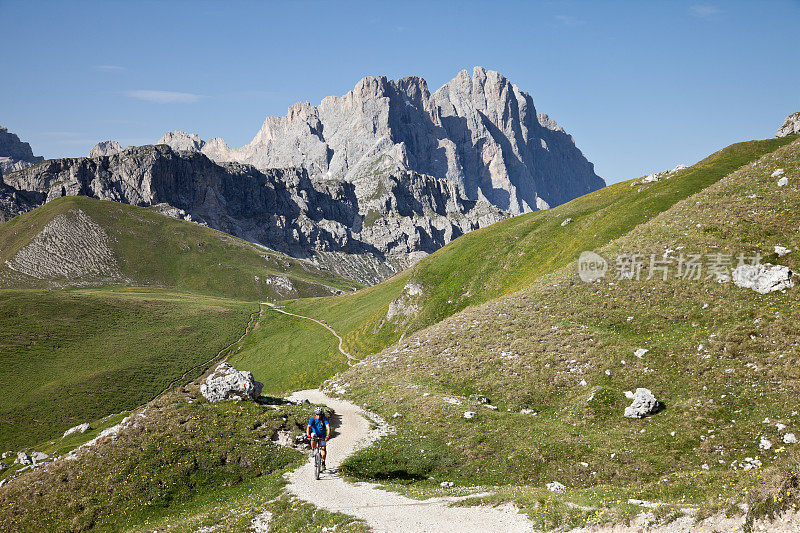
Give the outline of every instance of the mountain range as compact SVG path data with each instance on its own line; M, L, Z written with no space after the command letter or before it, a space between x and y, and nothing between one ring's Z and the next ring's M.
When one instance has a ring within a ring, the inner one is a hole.
M104 141L93 148L88 158L61 158L38 164L25 142L5 151L17 155L0 184L0 221L64 195L81 195L144 206L166 203L196 221L278 251L314 261L354 280L371 284L405 268L463 234L517 214L548 208L603 187L604 183L564 129L546 115L537 113L531 97L499 73L476 66L471 75L465 70L432 94L420 76L390 80L383 76L365 77L347 95L326 97L317 107L303 102L290 107L285 117L267 117L251 144L231 149L220 137L205 142L198 135L178 131L168 132L153 146L123 148L116 141Z

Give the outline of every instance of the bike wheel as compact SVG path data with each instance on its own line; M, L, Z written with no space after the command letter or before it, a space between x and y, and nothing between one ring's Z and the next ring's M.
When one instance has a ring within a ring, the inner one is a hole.
M315 465L314 474L315 480L319 480L320 476L321 461L320 456L318 451L315 455Z

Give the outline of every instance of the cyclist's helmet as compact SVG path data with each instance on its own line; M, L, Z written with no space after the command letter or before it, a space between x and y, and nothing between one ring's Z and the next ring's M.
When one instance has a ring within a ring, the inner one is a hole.
M321 407L317 407L316 409L315 407L314 414L317 415L321 415L323 414L323 410Z

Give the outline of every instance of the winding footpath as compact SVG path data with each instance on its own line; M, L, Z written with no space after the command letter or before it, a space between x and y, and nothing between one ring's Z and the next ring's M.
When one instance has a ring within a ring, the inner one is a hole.
M261 304L269 307L269 310L275 311L283 314L295 317L312 321L320 325L325 328L338 339L338 351L347 358L349 364L352 365L360 361L359 360L343 349L343 338L332 328L326 323L317 319L310 317L289 312L280 308L275 304L268 302L261 302Z
M308 400L313 403L324 404L333 409L334 415L330 420L335 433L328 445L327 469L318 481L313 479L313 466L310 461L286 475L288 482L287 490L300 499L326 510L350 515L363 520L375 532L436 533L495 532L526 532L534 530L531 522L511 505L468 507L450 507L459 498L434 498L426 500L414 500L398 494L381 490L373 483L351 483L344 481L337 471L342 461L357 450L368 445L380 436L381 428L370 430L370 422L361 408L347 401L332 398L317 390L306 390L293 393L289 398L296 401Z

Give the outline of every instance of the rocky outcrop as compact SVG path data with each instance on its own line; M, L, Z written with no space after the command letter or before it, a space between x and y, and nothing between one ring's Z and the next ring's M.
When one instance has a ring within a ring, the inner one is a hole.
M89 423L83 423L68 429L63 433L63 438L73 434L82 434L93 429Z
M799 111L787 116L783 124L778 130L776 136L779 137L783 137L794 134L800 134L800 111Z
M780 265L762 264L755 265L741 265L732 271L732 279L734 284L743 288L748 288L761 294L765 294L776 291L781 291L794 287L794 282L792 278L793 273L788 267Z
M227 363L221 363L216 368L205 380L200 389L202 395L211 402L216 402L226 400L257 400L261 393L263 384L254 380L252 373L248 371L239 371Z
M93 147L89 153L89 158L104 156L108 156L113 155L122 151L123 149L121 145L117 141L107 140L98 143Z
M16 171L36 164L41 162L45 159L40 156L34 156L30 145L26 142L21 142L17 135L10 132L4 127L0 126L0 174Z
M366 283L374 283L441 247L460 235L499 220L508 215L486 203L462 199L454 182L412 172L376 176L355 182L310 177L305 169L270 169L261 171L249 165L230 163L217 164L201 153L189 151L173 151L168 145L129 148L117 154L93 158L55 159L2 177L8 190L25 191L31 206L64 196L81 195L143 206L165 204L181 216L296 257L312 259L340 273Z
M631 405L625 408L624 412L624 416L630 418L643 418L659 411L662 407L660 403L649 389L643 388L637 388L633 396L633 401Z
M291 106L285 117L268 117L250 144L233 150L220 139L205 145L197 136L178 132L169 133L161 140L174 148L198 150L218 161L237 161L251 164L261 169L280 167L303 167L314 177L341 180L354 183L377 176L401 172L411 172L446 179L453 183L464 198L474 201L485 200L497 207L514 214L557 205L602 187L604 183L564 129L546 115L537 113L531 97L498 73L477 66L471 74L465 70L431 95L423 78L407 77L394 81L381 76L363 78L350 92L340 97L327 97L317 107L303 102Z

